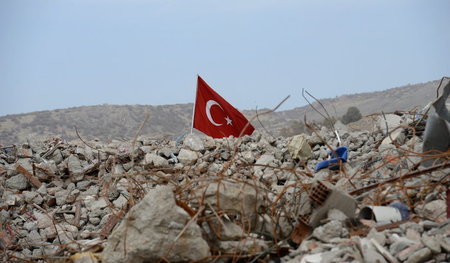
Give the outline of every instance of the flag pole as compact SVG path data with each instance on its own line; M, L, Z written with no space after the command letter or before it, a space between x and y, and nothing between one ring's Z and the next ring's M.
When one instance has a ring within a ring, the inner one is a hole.
M197 82L196 86L195 99L193 104L192 117L191 126L191 130L190 132L192 135L193 131L194 120L195 112L195 108L197 99L198 89L198 80L199 76L197 73Z

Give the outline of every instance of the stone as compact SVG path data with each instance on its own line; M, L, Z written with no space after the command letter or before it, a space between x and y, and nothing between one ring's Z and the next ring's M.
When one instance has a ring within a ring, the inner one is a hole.
M185 262L198 260L207 257L211 255L209 247L205 240L202 237L202 232L199 226L194 222L190 221L191 218L187 212L176 205L174 195L170 186L159 186L150 190L139 203L132 207L123 221L113 232L109 237L103 253L103 262L107 263L132 262L140 263L147 262L157 262L163 257L170 262ZM125 237L127 253L123 253ZM184 235L179 235L182 230Z
M195 194L200 198L204 197L204 202L214 207L215 211L225 211L232 214L240 215L243 221L255 222L258 213L264 204L264 195L262 185L252 186L251 184L247 184L243 182L237 182L221 181L220 184L215 182L207 185L203 188L199 188Z
M187 146L190 150L194 151L199 152L204 150L204 146L203 142L199 136L195 134L189 134L184 138L183 143L183 144Z
M226 241L240 240L246 237L246 235L242 228L238 225L232 222L227 220L222 220L221 222L217 222L219 221L214 219L212 221L212 226L214 229L212 232L208 224L206 224L202 227L205 229L212 235L216 236L219 240ZM213 233L218 233L218 237L216 234Z
M78 189L83 191L84 190L89 189L87 188L91 185L91 181L87 181L87 180L85 181L81 181L77 182L76 186L77 188Z
M384 233L383 232L379 232L375 229L377 228L372 228L368 234L366 238L373 239L379 244L382 246L384 246L386 243L386 237Z
M441 248L440 241L442 237L441 238L433 236L429 236L426 234L425 233L422 237L422 242L425 246L429 248L432 253L435 254L441 253Z
M50 161L46 163L40 163L35 165L36 169L35 168L36 176L41 180L48 180L51 176L55 176L56 172L57 174L58 169L54 161Z
M42 229L47 228L54 225L53 224L51 217L48 216L50 215L45 214L35 211L33 214L33 215L37 220L37 224L38 228Z
M168 160L156 154L152 153L148 153L145 155L144 164L149 165L153 165L156 167L168 167L169 165L169 164Z
M27 158L23 158L18 160L15 165L15 168L20 165L21 166L30 173L33 174L33 171L31 159Z
M113 203L115 207L120 209L127 204L128 200L129 199L127 199L122 195L121 195L114 201L113 202Z
M430 259L432 255L431 250L427 247L425 247L415 252L409 256L405 263L419 263L424 262L429 259Z
M97 217L89 217L89 223L90 223L94 225L98 225L100 223L101 219Z
M102 197L96 200L95 201L95 197L89 196L91 198L86 198L84 203L88 209L92 211L97 209L101 209L107 207L108 205L104 198Z
M331 239L341 237L342 230L343 226L341 222L339 221L333 220L321 226L317 227L313 230L312 236L323 242L329 242Z
M388 126L387 129L388 132L390 132L396 128L401 124L401 120L402 120L400 116L393 114L387 114L383 116L379 116L378 125L381 129L381 130L385 136L386 134L386 125Z
M405 234L406 238L407 238L414 241L420 241L421 237L420 233L415 230L410 228L411 229L407 229Z
M29 191L23 191L22 194L25 200L25 201L37 204L39 205L42 204L43 200L42 196L37 192Z
M10 178L5 181L5 187L10 189L17 190L23 190L27 189L29 185L28 180L24 175L20 174L19 174Z
M37 230L32 230L28 235L29 242L32 243L41 243L43 241L41 236Z
M328 212L327 216L328 220L333 221L331 220L342 221L340 222L347 220L348 218L341 210L335 209L330 209Z
M312 155L312 151L310 146L308 143L306 138L307 138L305 134L301 134L294 136L289 143L287 147L289 152L292 156L293 159L298 159L301 161L305 161L311 157Z
M58 149L56 149L49 157L50 159L54 161L56 165L60 164L64 159L64 158L60 150Z
M74 175L78 175L82 174L84 170L80 161L75 155L72 154L68 157L67 162L67 166L70 174Z
M256 254L260 252L265 251L268 249L268 245L266 241L258 239L252 238L248 238L238 241L223 241L219 243L219 247L218 249L224 253L232 254L237 253L252 254Z
M250 151L246 151L242 153L241 152L242 157L247 163L251 164L255 162L255 158L252 152Z
M387 263L387 262L383 256L378 252L369 239L364 238L360 240L360 241L364 262L369 263Z
M440 217L445 218L446 214L446 205L445 200L434 200L422 206L420 205L416 207L416 213L430 219L435 220Z
M42 184L41 187L38 188L36 192L42 195L46 195L47 193L47 188L45 184Z
M60 190L55 193L56 203L58 206L62 206L66 201L68 197L70 191L68 190Z
M196 152L189 150L185 149L181 149L177 157L180 163L185 164L185 165L194 163L199 157L199 154Z
M401 251L417 243L413 241L403 237L401 237L396 240L396 241L392 243L389 250L392 255L396 255Z
M443 237L440 241L440 245L442 249L443 250L445 251L443 252L450 253L450 238L448 237Z
M275 159L274 155L272 154L264 154L258 158L256 162L257 165L268 165L272 163Z
M35 221L30 221L32 222L28 221L30 222L25 222L23 226L25 230L26 229L28 231L37 230L37 222Z

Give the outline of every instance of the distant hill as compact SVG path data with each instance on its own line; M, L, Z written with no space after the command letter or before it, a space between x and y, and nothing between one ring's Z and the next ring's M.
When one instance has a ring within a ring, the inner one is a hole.
M193 104L176 104L174 105L153 106L145 105L108 105L86 106L48 111L42 111L23 114L0 116L0 145L6 145L24 142L30 136L59 136L67 140L76 139L75 125L82 137L89 140L96 138L105 142L114 139L130 140L134 136L147 115L151 114L149 120L140 133L154 138L168 137L173 138L190 130ZM350 106L357 106L363 115L382 112L392 112L398 110L409 110L425 105L436 97L436 90L440 81L430 81L430 82L404 86L376 92L345 95L339 97L321 100L330 114L335 117L341 117ZM260 116L258 120L253 121L255 127L260 128L261 124L274 135L279 135L281 129L296 120L302 121L306 114L307 120L323 121L322 117L313 110L311 106L307 105L290 110L282 111ZM255 115L255 111L247 110L242 112L249 118ZM303 102L303 97L293 98ZM309 90L313 95L315 91ZM274 105L279 102L274 101ZM263 108L259 112L264 112Z

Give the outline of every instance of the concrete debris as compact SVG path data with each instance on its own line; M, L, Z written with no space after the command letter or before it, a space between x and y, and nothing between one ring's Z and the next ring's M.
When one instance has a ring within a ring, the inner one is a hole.
M207 243L202 237L202 233L200 227L194 222L190 221L190 217L188 213L176 205L174 196L171 187L167 186L160 186L152 190L137 204L131 209L120 226L115 229L110 236L103 253L103 262L155 262L162 258L170 262L188 262L198 260L210 256L210 249Z
M423 141L426 118L419 120L416 112L398 112L381 118L375 126L374 116L370 116L371 129L359 129L354 122L347 126L338 123L340 142L333 130L321 126L310 135L303 134L290 138L277 138L257 132L242 138L213 139L193 134L181 137L175 141L139 136L134 144L118 140L107 143L96 141L63 142L60 138L29 139L26 144L0 147L0 238L1 260L5 262L47 262L62 258L78 262L214 262L256 262L450 262L450 222L447 215L447 197L450 169L448 154L441 152L439 161L424 165L422 147L430 147ZM346 162L330 163L329 149L337 149L345 144ZM337 170L324 169L314 172L318 164L325 161Z
M290 154L291 154L293 159L298 159L302 161L306 161L308 159L312 156L312 150L308 142L305 134L301 134L299 135L293 136L291 140L288 145L288 150Z

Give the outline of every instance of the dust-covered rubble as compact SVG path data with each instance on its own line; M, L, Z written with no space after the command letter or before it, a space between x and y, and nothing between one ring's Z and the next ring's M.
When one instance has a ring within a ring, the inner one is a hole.
M0 222L0 247L3 251L2 260L8 262L87 262L79 260L88 258L94 262L213 262L396 262L450 262L450 222L447 218L446 194L449 182L450 167L448 156L430 168L421 166L421 161L427 158L422 152L422 135L416 127L417 121L414 114L401 113L393 116L375 118L378 128L373 131L357 130L339 123L335 125L338 131L324 127L314 127L310 135L304 134L300 137L278 138L256 132L251 137L215 139L190 133L182 141L156 140L142 135L134 141L114 141L107 143L96 141L76 141L68 143L58 138L30 139L28 144L2 147L0 153ZM302 216L312 214L318 207L309 196L319 181L351 197L358 206L350 214L337 206L329 208L308 231L298 229ZM408 219L381 225L374 220L359 218L358 212L365 206L387 206L395 201L400 202L410 211ZM317 164L328 159L330 151L344 145L348 148L347 162L339 161L336 166L315 171ZM296 235L302 237L295 243Z

